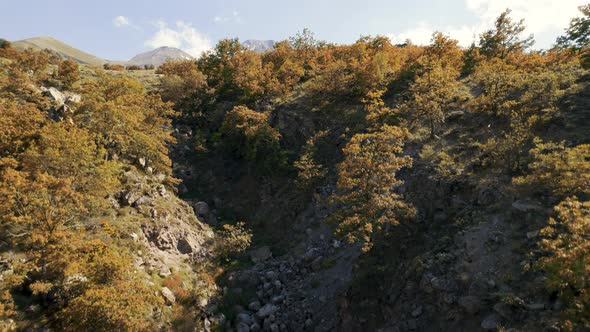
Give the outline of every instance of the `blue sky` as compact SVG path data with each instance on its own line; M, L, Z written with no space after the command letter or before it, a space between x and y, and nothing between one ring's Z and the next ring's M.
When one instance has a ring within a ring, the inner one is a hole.
M12 40L18 40L36 36L51 36L92 54L112 60L127 60L137 53L161 46L175 46L196 55L214 45L217 40L227 37L238 37L242 40L251 39L264 39L283 40L306 27L311 29L318 38L338 43L352 43L361 35L386 35L398 43L408 38L419 45L427 43L432 32L438 30L449 34L466 46L482 31L490 27L495 17L507 7L513 9L513 18L525 18L529 33L535 34L536 48L548 48L568 24L570 18L577 15L577 7L586 1L574 0L417 0L412 1L382 0L301 0L294 1L242 0L205 1L201 0L117 0L88 1L76 0L0 0L0 37Z

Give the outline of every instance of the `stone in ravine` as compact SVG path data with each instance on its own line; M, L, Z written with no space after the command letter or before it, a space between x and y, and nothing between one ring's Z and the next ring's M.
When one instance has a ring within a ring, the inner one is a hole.
M164 298L168 304L174 304L176 299L174 295L170 289L166 287L163 287L161 291L161 293Z
M258 311L261 307L261 305L259 301L253 301L248 305L248 309L254 311Z
M458 303L467 313L471 314L475 314L480 311L481 306L481 302L479 298L475 296L465 296L460 298L459 297Z
M252 261L252 262L257 263L265 261L273 256L268 246L264 246L252 251L250 251L250 257Z
M256 315L259 319L263 319L271 315L277 311L278 309L275 305L271 304L265 304L262 308L257 311Z

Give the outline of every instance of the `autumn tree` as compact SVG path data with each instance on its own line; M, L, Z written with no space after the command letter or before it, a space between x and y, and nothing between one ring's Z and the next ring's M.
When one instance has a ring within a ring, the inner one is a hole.
M175 140L171 135L171 118L175 113L168 103L162 101L159 95L146 93L143 87L133 80L124 77L120 78L111 77L105 74L99 74L97 79L84 86L85 98L76 115L75 121L82 127L97 135L97 144L107 150L109 159L124 158L130 161L136 161L143 157L149 166L158 172L169 175L171 171L171 162L168 156L167 144Z
M120 166L114 161L105 160L106 150L102 147L96 145L94 136L87 130L68 125L62 122L48 124L39 131L39 138L22 154L22 163L23 169L33 174L43 172L61 179L70 179L72 183L72 188L78 192L83 193L92 198L89 202L97 207L105 204L107 202L101 202L106 196L114 191L119 186Z
M318 162L319 149L318 148L318 141L326 137L328 133L325 131L320 131L308 139L298 160L294 162L294 167L298 170L297 181L298 187L303 190L309 190L313 188L324 179L327 174L327 169L322 164Z
M483 33L480 37L480 50L482 54L490 58L495 57L502 59L506 58L510 54L514 52L521 52L529 48L534 42L532 34L522 40L520 36L526 28L523 18L519 21L515 22L510 17L511 9L507 9L495 20L494 28Z
M325 43L322 42L316 39L314 33L306 27L303 31L299 32L294 36L289 38L290 45L296 50L296 60L302 67L304 71L303 79L305 80L314 77L319 68L318 58L318 54Z
M564 48L571 48L581 54L585 67L590 66L590 55L587 48L590 46L590 3L579 7L579 11L583 14L582 17L573 18L570 23L563 36L558 37L557 42L557 46Z
M34 104L19 102L9 99L0 98L0 158L10 156L15 157L24 151L34 140L38 134L40 128L45 123L46 119L42 112L37 109Z
M71 89L73 86L73 84L80 80L80 72L78 64L75 61L67 59L62 61L59 66L58 71L58 78L62 83L63 87L66 89Z
M296 51L288 41L282 41L274 44L273 50L262 55L263 64L268 74L265 85L265 90L273 97L281 98L286 96L301 80L305 73L303 66L296 58Z
M202 72L198 70L196 63L192 60L169 60L157 68L156 73L161 75L159 91L164 101L170 101L174 102L174 107L176 111L199 118L204 117L204 104L208 102L210 90L208 87L206 77Z
M457 41L449 38L440 33L434 33L431 42L424 53L417 62L418 66L417 75L414 81L409 87L410 99L403 107L409 112L413 119L427 123L431 137L434 137L436 128L440 124L444 122L447 114L460 95L459 90L458 78L460 73L462 54L457 45Z
M370 249L374 241L380 237L394 226L413 218L415 211L410 205L403 201L402 196L395 190L404 182L396 177L396 173L401 169L412 165L411 157L401 155L405 140L408 134L408 130L397 127L385 125L378 132L355 135L343 150L344 160L338 167L337 193L333 197L334 201L340 208L338 212L333 218L338 224L336 233L351 243L358 242L362 244L365 251Z
M280 135L276 129L272 128L268 122L268 114L254 111L244 106L235 106L233 110L227 113L220 129L221 138L224 145L236 156L251 161L270 161L274 155L278 152Z
M540 234L542 238L540 246L546 255L539 260L538 266L548 277L546 284L549 290L557 292L566 305L562 312L563 318L562 324L566 331L571 331L579 328L586 329L590 328L590 272L589 268L590 264L590 201L579 201L575 196L565 200L555 207L556 218L551 218L547 227L541 230Z
M544 143L537 138L535 146L530 152L533 160L528 166L528 174L514 178L514 184L521 186L525 186L537 193L549 193L552 197L559 198L563 198L574 195L583 196L590 195L590 145L584 144L573 147L567 147L563 143Z
M427 69L430 65L430 62L440 62L441 66L456 71L460 70L463 64L463 51L458 45L458 41L440 32L436 32L432 35L430 43L426 48L422 57L423 62L418 65L424 65Z

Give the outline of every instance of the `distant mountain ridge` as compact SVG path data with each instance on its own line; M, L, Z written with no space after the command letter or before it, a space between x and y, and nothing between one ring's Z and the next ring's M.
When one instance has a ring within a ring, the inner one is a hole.
M100 66L110 61L98 57L75 48L63 42L51 37L36 37L32 38L11 42L12 46L17 49L23 50L29 48L39 50L48 49L53 51L64 58L71 59L80 63L89 65Z
M242 45L251 50L260 53L273 49L275 41L273 40L254 40L250 39L243 42L242 41Z
M177 48L164 46L147 52L141 53L137 55L127 62L128 64L135 65L151 65L158 66L164 63L169 59L188 60L193 60L194 58L189 54Z
M101 66L105 64L138 65L150 65L159 66L168 59L194 59L191 55L177 48L171 47L162 47L136 55L128 61L122 61L106 60L88 53L80 50L52 37L36 37L10 42L16 49L23 50L29 48L37 50L49 49L66 59L70 59L82 64L86 64L96 66Z
M190 60L195 58L189 54L177 48L165 46L149 51L138 54L127 61L117 61L104 59L78 49L50 36L36 37L10 42L16 49L23 50L29 48L39 50L48 49L53 51L65 59L70 59L82 64L86 64L96 66L101 66L105 64L138 65L140 66L147 65L159 66L169 59L183 59ZM273 49L275 42L274 40L257 40L252 39L242 42L243 46L255 52L262 53Z

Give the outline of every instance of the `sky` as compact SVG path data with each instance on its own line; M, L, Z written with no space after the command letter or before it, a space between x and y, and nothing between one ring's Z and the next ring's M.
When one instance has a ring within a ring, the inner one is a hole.
M512 18L525 19L528 34L533 34L536 41L534 48L539 49L550 47L567 26L571 18L579 15L577 8L589 0L375 0L299 0L295 1L263 0L105 0L98 1L80 0L0 0L0 37L13 41L38 36L51 36L84 51L109 60L127 60L139 53L161 46L179 47L196 57L210 48L221 38L236 37L241 39L284 40L307 27L315 34L316 38L339 44L352 43L362 35L386 35L398 44L410 38L414 44L428 44L433 31L441 31L458 40L462 46L468 46L481 32L490 28L495 18L506 8L512 9Z

